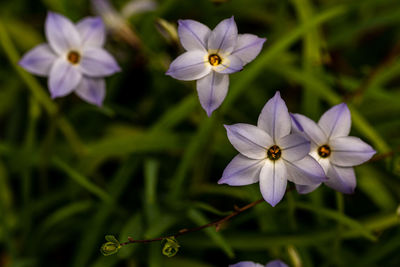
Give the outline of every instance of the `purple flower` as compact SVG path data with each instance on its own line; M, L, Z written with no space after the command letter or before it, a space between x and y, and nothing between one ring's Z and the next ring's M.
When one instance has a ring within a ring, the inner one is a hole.
M300 114L292 114L293 124L293 130L296 132L303 132L306 137L311 141L310 155L317 160L324 170L328 178L324 183L328 186L338 191L345 193L353 193L356 186L356 179L353 167L360 164L370 159L376 152L372 147L364 142L358 137L348 136L351 128L351 117L350 112L346 104L342 103L333 107L324 113L317 124L313 121L305 116ZM320 185L318 184L310 186L297 185L297 190L301 193L307 193L312 191Z
M303 185L311 185L318 184L325 180L325 174L318 162L308 155L310 148L310 141L298 133L290 134L291 130L291 119L285 104L278 91L274 97L267 102L262 111L259 117L257 126L246 124L238 124L226 126L228 137L233 146L240 152L228 165L225 169L221 179L217 182L220 184L225 183L233 186L237 186L251 184L259 181L262 195L267 202L274 206L282 199L286 189L287 180Z
M234 73L243 69L243 66L250 62L259 54L266 39L250 34L238 34L236 24L233 17L220 22L213 31L201 23L191 20L179 20L178 32L182 45L187 51L172 62L166 74L171 76L176 79L186 81L193 80L197 80L197 89L201 105L210 117L212 112L220 106L226 96L229 84L228 74Z
M229 267L264 267L264 265L257 263L249 261L243 261L232 265L229 265ZM273 260L275 261L271 261L266 264L265 267L288 267L288 265L283 262L279 260Z
M43 76L49 76L48 85L52 98L65 96L73 91L80 97L87 102L101 106L105 96L105 82L102 77L110 75L121 70L114 58L106 51L102 47L105 41L105 32L103 23L101 19L96 17L89 17L85 18L74 25L69 19L57 13L49 12L46 19L45 31L48 43L38 45L23 56L18 64L31 73Z

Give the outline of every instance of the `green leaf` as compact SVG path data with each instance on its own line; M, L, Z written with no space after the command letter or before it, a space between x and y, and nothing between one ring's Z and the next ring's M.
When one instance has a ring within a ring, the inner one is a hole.
M116 236L110 235L106 235L105 238L107 241L119 244L119 241L114 237Z

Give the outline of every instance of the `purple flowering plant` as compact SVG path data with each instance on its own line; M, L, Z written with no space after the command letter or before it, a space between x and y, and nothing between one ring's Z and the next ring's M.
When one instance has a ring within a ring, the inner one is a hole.
M288 267L288 265L283 262L279 260L274 260L269 262L265 265L264 265L250 261L245 261L239 262L235 264L231 265L228 266L231 267Z

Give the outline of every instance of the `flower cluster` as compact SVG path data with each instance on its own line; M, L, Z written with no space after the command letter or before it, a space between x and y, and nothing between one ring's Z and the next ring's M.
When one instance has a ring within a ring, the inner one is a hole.
M327 111L321 118L318 125L303 115L298 114L290 115L284 102L277 91L274 97L267 102L259 116L257 126L246 124L238 124L225 126L230 143L240 152L226 167L221 178L218 183L223 183L233 186L245 185L259 182L262 197L274 207L282 198L286 190L287 180L295 183L299 192L304 193L312 191L323 182L334 189L346 193L353 192L356 182L352 166L360 164L371 158L375 152L371 147L358 138L348 136L351 124L350 113L345 103L338 105Z

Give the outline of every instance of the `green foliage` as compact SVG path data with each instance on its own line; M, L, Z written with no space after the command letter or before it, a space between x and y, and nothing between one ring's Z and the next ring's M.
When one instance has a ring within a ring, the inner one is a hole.
M101 247L100 249L101 253L105 256L109 256L118 253L118 252L121 247L120 243L119 242L114 236L110 235L106 235L105 238L108 242L104 243Z
M162 254L168 257L172 257L176 255L178 253L180 245L179 244L175 238L176 237L169 237L162 240Z

